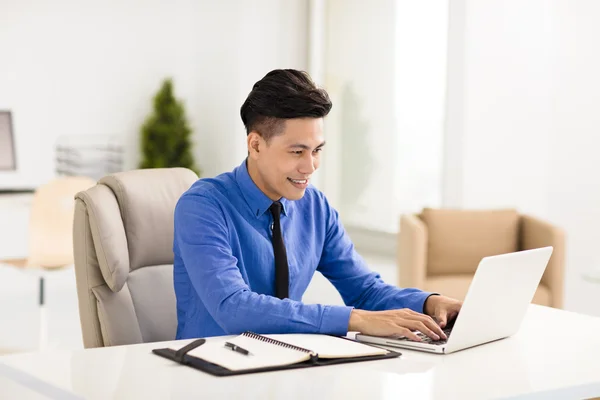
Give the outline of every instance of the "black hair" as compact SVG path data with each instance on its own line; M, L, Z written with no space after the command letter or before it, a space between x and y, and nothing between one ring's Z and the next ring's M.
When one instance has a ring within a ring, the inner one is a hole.
M306 72L292 69L276 69L265 75L262 79L255 83L250 93L240 109L241 118L248 134L253 131L257 132L268 142L273 136L282 133L286 119L301 118L321 118L326 116L332 108L332 103L326 91L317 87L310 77Z

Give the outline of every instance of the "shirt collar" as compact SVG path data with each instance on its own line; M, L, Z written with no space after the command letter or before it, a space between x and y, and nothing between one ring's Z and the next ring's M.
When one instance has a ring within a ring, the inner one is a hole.
M248 173L247 164L247 159L245 159L240 166L237 167L235 171L235 178L237 183L241 190L242 194L247 202L256 218L258 218L268 211L273 201L258 188ZM282 197L279 201L281 202L283 215L287 215L288 200Z

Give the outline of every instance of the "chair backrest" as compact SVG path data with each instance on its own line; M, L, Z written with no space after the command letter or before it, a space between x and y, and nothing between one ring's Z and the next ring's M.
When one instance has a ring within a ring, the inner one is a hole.
M179 198L198 178L193 171L183 168L164 168L135 170L113 174L101 179L96 186L77 194L73 229L74 241L75 268L83 341L86 348L171 340L175 338L177 324L175 295L173 285L173 261L174 209Z
M72 232L74 209L74 196L79 192L94 186L96 182L92 178L82 177L60 177L49 182L36 189L32 200L29 219L28 240L29 251L26 266L34 267L55 268L73 264L73 243Z
M520 217L516 209L478 210L462 210L425 208L420 216L428 230L427 257L427 275L468 274L474 273L483 257L518 251Z

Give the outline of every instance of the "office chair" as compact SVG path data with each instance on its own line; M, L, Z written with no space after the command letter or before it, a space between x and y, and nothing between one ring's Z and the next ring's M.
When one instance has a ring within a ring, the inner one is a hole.
M116 173L102 178L95 187L77 194L73 229L76 283L84 347L88 348L171 340L175 339L177 326L176 305L173 283L173 263L174 209L179 198L198 178L193 171L182 168L165 168L161 169L144 169Z

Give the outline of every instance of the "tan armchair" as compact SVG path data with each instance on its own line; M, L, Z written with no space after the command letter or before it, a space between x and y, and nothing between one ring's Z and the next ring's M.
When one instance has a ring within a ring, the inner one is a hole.
M398 242L397 264L399 269L399 285L403 287L415 287L463 300L480 260L487 256L548 246L554 246L553 254L533 299L533 303L558 308L563 307L564 275L564 233L560 228L533 217L519 214L516 210L459 210L426 208L420 214L402 215L400 219L400 230Z

